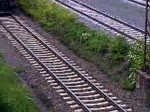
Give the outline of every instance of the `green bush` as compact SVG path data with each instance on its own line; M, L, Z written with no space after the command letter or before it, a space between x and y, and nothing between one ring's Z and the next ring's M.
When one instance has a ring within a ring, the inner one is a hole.
M109 44L109 50L111 54L111 58L112 56L114 61L119 61L119 62L123 60L125 60L126 54L127 56L129 46L126 41L125 38L119 37L117 38L115 38L111 39L110 43Z
M98 54L105 54L108 49L108 45L110 40L112 39L107 37L109 36L103 33L104 32L99 33L98 31L91 31L91 38L88 40L87 45L89 49L90 50Z
M136 79L135 81L136 77L136 71L138 70L142 70L142 69L144 65L143 66L144 58L144 46L142 41L140 41L136 42L136 43L131 45L127 56L127 59L130 63L130 67L129 72L130 70L129 79L130 82L128 82L132 85L135 85Z
M3 95L0 95L0 112L12 112L12 109L10 104L6 103L2 97L1 96Z
M21 84L21 83L18 78L14 73L14 69L5 62L1 63L0 64L0 112L39 112L39 111L38 107L34 101L31 97L30 92L25 85Z
M121 88L125 89L126 90L132 91L135 90L135 84L131 83L131 81L127 78L123 79L121 79L120 82Z

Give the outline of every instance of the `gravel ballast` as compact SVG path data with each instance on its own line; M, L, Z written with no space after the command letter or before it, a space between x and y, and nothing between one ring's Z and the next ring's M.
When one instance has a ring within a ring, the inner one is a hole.
M0 52L4 54L5 59L11 66L23 69L23 72L16 75L19 75L21 80L24 82L22 83L26 83L32 91L31 91L33 95L32 95L38 104L41 111L42 112L49 112L49 109L50 110L54 110L54 112L72 112L72 110L70 108L54 90L49 85L45 80L30 64L17 50L16 48L12 47L12 46L9 40L0 32ZM53 111L50 111L51 112Z

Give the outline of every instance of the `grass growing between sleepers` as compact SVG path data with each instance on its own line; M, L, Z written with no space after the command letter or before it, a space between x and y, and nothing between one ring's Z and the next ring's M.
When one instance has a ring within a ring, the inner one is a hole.
M40 112L39 109L37 105L32 98L30 94L31 94L28 88L20 82L19 77L14 74L15 70L5 62L2 55L0 55L0 112Z

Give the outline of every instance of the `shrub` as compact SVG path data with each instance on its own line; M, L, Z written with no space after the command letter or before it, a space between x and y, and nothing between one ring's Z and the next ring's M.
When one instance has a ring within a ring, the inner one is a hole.
M144 47L143 42L142 41L138 41L137 43L131 45L130 48L129 52L128 53L127 58L130 63L130 67L129 71L130 71L129 77L129 81L131 82L128 82L132 85L136 84L135 83L136 76L136 72L137 70L141 70L143 68L143 64L144 60L143 61L144 57L144 49L143 51Z
M3 63L0 63L0 112L39 112L39 110L33 99L31 97L30 92L25 85L22 85L18 78L14 73L14 69L5 62L1 62Z
M125 58L128 52L129 45L128 45L126 40L124 40L126 39L122 37L119 37L111 39L110 43L109 44L109 48L108 46L109 50L109 51L111 54L112 60L119 62L125 60Z
M88 40L87 45L90 50L98 54L105 54L108 48L108 44L110 40L110 38L107 38L109 37L105 34L101 32L100 34L98 31L92 31L91 34L91 38Z
M120 83L122 89L128 90L131 91L135 90L135 84L131 83L131 81L127 78L123 79L121 79L119 83Z

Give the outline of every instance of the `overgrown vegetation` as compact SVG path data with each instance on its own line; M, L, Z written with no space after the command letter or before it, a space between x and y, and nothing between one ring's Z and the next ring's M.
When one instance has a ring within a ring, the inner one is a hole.
M21 83L16 75L14 74L15 70L5 62L1 54L0 59L0 112L40 112L37 105L36 104L32 98L30 94L30 92L26 86Z
M129 68L129 75L128 79L125 80L121 83L123 84L122 86L123 88L131 90L134 90L135 86L135 82L137 69L138 70L142 70L144 66L144 42L143 40L139 40L134 44L130 45L129 51L127 56L126 57L130 65ZM149 60L150 62L150 53L148 49L147 54L147 60ZM125 84L124 85L123 83L127 83ZM148 48L150 48L149 45ZM129 86L128 87L128 88L125 87Z
M130 83L129 87L130 85L132 89L133 89L132 87L135 86L136 81L135 83L136 75L137 70L142 70L142 69L144 65L143 61L144 63L144 46L142 41L139 41L137 42L136 43L131 45L130 48L129 52L128 53L127 58L130 63L130 70L129 68L130 74L128 79L127 81L129 85Z
M74 14L63 8L56 5L56 4L52 3L48 0L18 0L18 2L23 9L31 16L37 21L41 24L42 27L56 37L59 37L60 40L71 49L81 57L89 61L91 61L95 63L100 69L102 71L108 75L114 80L120 82L122 88L130 90L134 90L135 86L135 73L137 69L141 69L142 66L143 68L142 57L142 49L140 46L136 45L128 45L125 39L120 37L115 38L111 37L103 32L98 31L89 29L86 25L80 22L76 21L78 17Z

